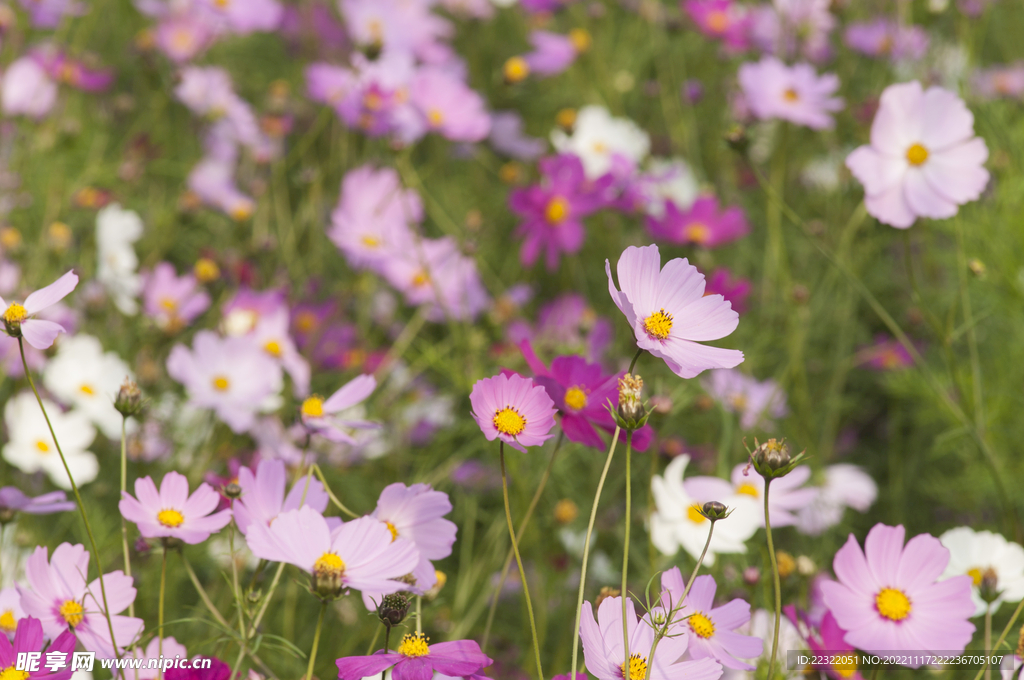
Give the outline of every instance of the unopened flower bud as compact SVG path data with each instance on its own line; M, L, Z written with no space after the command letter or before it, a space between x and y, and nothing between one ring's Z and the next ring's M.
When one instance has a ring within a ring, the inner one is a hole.
M968 261L968 267L973 275L980 279L985 277L986 272L986 265L980 260L976 258L973 258Z
M385 595L377 609L377 614L380 620L386 627L390 628L401 623L405 618L409 609L409 602L407 596L401 592L397 592L389 595Z
M998 575L995 570L991 568L986 568L982 574L981 581L979 585L979 595L982 600L990 604L999 598L1002 593L998 587Z
M727 517L729 513L727 507L719 501L710 501L705 503L702 508L702 514L711 521L715 521Z
M247 591L246 597L251 604L255 604L259 603L262 599L263 595L262 589L258 588Z
M756 585L760 580L761 575L759 569L753 565L744 569L742 576L745 583L749 585Z
M603 586L601 589L595 603L595 608L599 608L601 603L608 598L618 597L621 592L620 590L609 586Z
M804 457L803 451L795 457L791 456L789 448L785 441L772 438L760 445L755 439L755 448L751 454L751 461L756 471L767 481L784 476L797 466Z
M115 409L126 418L135 415L141 410L142 404L142 396L141 391L136 383L131 379L126 377L114 401Z
M640 375L626 374L619 379L618 406L614 415L618 425L625 430L634 431L643 427L649 415L642 402L641 396L643 381Z
M242 494L242 489L237 482L232 481L223 487L223 495L232 500L239 498Z

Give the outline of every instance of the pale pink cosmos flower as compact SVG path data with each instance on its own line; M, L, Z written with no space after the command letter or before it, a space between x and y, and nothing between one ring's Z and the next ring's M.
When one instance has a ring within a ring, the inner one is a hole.
M634 330L638 347L664 360L671 370L680 377L692 378L709 368L733 368L744 360L743 352L698 344L703 341L719 339L730 334L738 325L738 315L721 295L704 295L705 277L685 259L671 259L662 270L658 246L652 245L643 247L629 247L621 255L617 265L618 280L621 291L616 288L612 276L610 262L606 261L606 271L611 297Z
M963 575L938 582L950 558L949 550L936 538L928 534L917 535L904 545L904 527L876 524L868 534L863 552L853 534L836 554L833 565L838 582L825 582L821 584L825 604L833 614L840 628L846 631L843 641L868 653L909 651L961 653L972 638L976 627L967 620L975 614L971 576ZM915 668L920 667L921 661L902 664Z
M86 583L90 556L83 545L72 545L65 542L58 546L49 560L47 547L38 546L27 560L25 569L27 585L17 585L25 615L41 620L45 635L53 639L72 627L81 647L102 657L115 657L115 651L103 605L102 589L99 578ZM136 593L131 577L118 570L102 576L116 647L123 649L138 639L143 629L143 619L117 615L135 601Z
M187 477L172 470L163 477L159 491L150 476L135 480L135 498L125 490L119 503L119 510L124 518L136 524L142 536L148 538L175 538L189 544L198 544L230 523L232 514L230 509L214 512L219 504L221 496L204 482L190 496Z
M578 54L576 45L571 37L547 31L537 30L530 32L529 41L533 47L532 51L522 56L529 67L531 73L543 76L553 76L565 71L575 60Z
M989 173L983 166L989 155L984 140L974 135L972 114L958 95L939 87L923 88L918 81L888 86L882 94L878 111L872 124L870 144L857 148L847 157L846 165L864 187L866 210L881 222L897 228L908 228L920 217L942 219L957 215L958 206L977 199L988 183Z
M47 73L44 67L31 56L23 56L11 63L4 72L0 86L0 107L5 115L24 115L37 119L45 117L56 103L58 92L58 85Z
M485 139L490 130L490 118L486 110L484 99L464 82L447 71L434 67L424 67L417 72L411 85L410 100L422 116L424 131L434 131L453 141L477 142Z
M835 125L831 113L841 110L844 105L842 99L833 96L839 87L839 78L833 74L826 74L819 77L810 64L797 64L791 67L774 57L764 57L760 62L743 64L739 69L738 78L748 106L757 118L764 120L771 119L782 119L814 129L830 129Z
M393 252L391 257L378 266L382 273L393 286L402 292L408 304L427 306L426 317L433 321L442 321L446 319L475 319L488 305L490 299L480 280L475 260L462 253L457 242L451 236L437 239L418 239L404 249Z
M275 31L281 22L284 12L284 7L275 0L199 0L200 4L215 18L213 23L219 28L223 28L235 34L244 35L259 31L266 32Z
M286 306L282 305L275 309L261 316L250 334L252 341L264 350L266 354L279 364L292 380L294 393L298 398L308 394L311 376L311 369L309 364L299 352L289 332L290 326L290 312Z
M786 394L775 380L771 379L762 382L735 369L717 369L709 372L709 377L702 383L706 391L727 411L740 414L740 425L742 429L749 430L759 425L768 426L772 420L785 417L788 413Z
M301 416L303 424L312 432L332 441L349 444L355 444L356 440L349 431L354 430L377 429L380 425L360 418L346 417L344 413L367 399L377 386L375 377L369 373L357 377L347 383L325 400L316 394L304 400L301 406Z
M0 633L0 637L9 638L13 638L16 632L18 622L26 616L20 604L20 595L15 586L4 588L0 588Z
M289 563L315 576L337 579L343 588L390 593L407 589L408 585L397 580L413 571L420 558L414 543L405 539L394 539L385 524L371 517L363 517L344 523L332 530L323 516L308 506L282 513L269 527L256 523L251 524L245 540L256 557L273 561Z
M172 349L167 361L168 374L187 388L190 403L196 407L213 409L222 420L237 433L246 432L255 422L257 413L275 405L283 382L281 367L248 337L219 338L215 332L205 330L196 333L191 351L183 345L177 345Z
M280 513L308 506L322 514L327 508L329 498L321 483L316 478L301 477L285 496L285 485L287 473L284 461L279 459L266 459L261 461L254 472L247 467L239 468L237 484L242 488L242 494L232 505L232 512L239 531L246 535L253 522L269 527ZM341 521L334 518L328 518L328 524L332 519L337 523Z
M28 344L40 350L49 348L59 333L65 332L65 327L58 323L33 317L61 300L74 290L79 280L74 271L69 271L52 284L30 294L25 300L23 305L13 301L9 304L0 297L0 304L5 310L0 318L3 321L6 333L12 337L23 337Z
M827 529L840 523L847 507L862 513L867 511L877 498L878 488L872 477L860 468L849 464L837 464L825 467L822 473L823 481L817 488L818 492L814 500L797 513L796 527L801 532L812 536L819 535Z
M145 314L154 320L157 326L164 331L175 332L190 324L210 306L210 296L201 289L195 276L190 273L178 277L172 264L168 262L160 262L146 278L143 293Z
M525 454L525 447L539 445L554 435L550 433L555 424L554 417L556 410L553 402L543 387L535 384L532 380L516 375L499 374L493 377L483 379L474 384L470 397L473 410L472 414L489 442L498 439Z

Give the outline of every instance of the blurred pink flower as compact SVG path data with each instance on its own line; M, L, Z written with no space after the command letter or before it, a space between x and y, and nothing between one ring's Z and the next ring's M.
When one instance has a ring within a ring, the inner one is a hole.
M359 418L338 418L337 415L346 411L366 400L373 392L377 385L374 375L364 374L353 379L341 387L325 400L316 395L308 397L301 405L300 414L302 422L309 431L336 442L355 444L355 440L349 432L354 429L377 429L381 425Z
M30 56L23 56L11 63L4 72L0 89L0 101L4 115L24 115L38 119L46 116L56 103L58 92L57 83L52 80L43 66Z
M723 267L713 271L707 281L704 295L718 294L722 295L726 301L730 302L734 310L739 314L744 314L747 310L746 301L751 291L752 285L749 279L733 276L729 269Z
M349 171L343 179L339 203L331 215L331 225L327 235L342 252L353 268L364 268L381 264L398 252L409 248L414 240L409 225L419 223L423 217L423 206L417 191L403 188L398 173L392 168L377 169L368 164Z
M977 96L986 99L1006 98L1017 99L1024 95L1024 62L1017 62L1010 65L993 66L985 69L978 69L974 74L971 81L972 89Z
M573 40L568 36L548 31L534 30L529 34L529 40L534 49L530 52L525 54L523 58L530 69L530 73L542 76L553 76L565 71L576 59L578 52Z
M927 31L918 26L902 26L890 19L879 18L869 22L848 24L844 36L846 44L852 49L868 56L881 57L887 56L895 61L905 59L921 59L927 50L929 42Z
M714 399L727 411L740 414L740 427L746 431L758 426L771 426L771 420L787 416L786 394L775 380L769 379L762 382L735 369L717 369L708 372L708 378L702 382L703 386Z
M158 327L169 332L175 332L190 324L210 306L210 297L199 285L194 275L190 273L178 277L172 264L161 261L146 278L143 293L145 314L154 320Z
M842 99L833 96L839 87L839 78L833 74L818 75L810 64L797 64L791 67L774 57L769 56L756 63L746 63L739 68L738 78L747 104L756 117L763 120L780 119L815 129L830 129L835 125L831 113L841 110L844 104Z
M456 241L449 236L438 239L420 239L393 253L391 257L378 268L385 278L404 295L409 305L428 305L427 318L433 321L441 321L445 319L474 319L488 306L490 299L480 280L475 260L461 252Z
M256 31L267 32L275 31L281 22L283 15L283 6L275 0L198 0L216 19L214 25L218 25L233 33L240 35L245 35Z
M749 45L748 36L750 17L745 7L734 0L685 0L682 4L683 8L704 35L722 40L727 52L738 53L747 49Z
M977 199L988 183L989 173L983 166L989 155L984 139L974 136L972 113L954 92L934 86L924 90L918 81L888 86L882 94L879 109L872 124L870 145L859 147L847 157L846 165L864 186L867 211L881 222L897 228L908 228L920 217L942 219L957 215L958 206Z
M653 236L675 244L693 244L709 248L713 248L746 236L749 232L749 227L742 208L733 205L721 211L716 197L709 195L698 197L689 210L681 210L671 199L664 202L664 215L660 218L650 215L645 219L648 230Z
M424 67L417 72L411 84L410 100L422 117L423 130L436 132L453 141L477 142L487 137L490 130L490 118L486 110L484 98L460 79L445 71L432 67Z

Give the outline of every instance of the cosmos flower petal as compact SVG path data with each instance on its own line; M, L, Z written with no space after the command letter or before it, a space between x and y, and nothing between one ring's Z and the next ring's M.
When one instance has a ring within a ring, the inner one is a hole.
M933 154L921 169L930 187L936 192L950 200L961 204L978 199L988 183L990 176L988 170L981 165L988 159L988 149L983 139L978 137L939 153Z
M323 403L324 413L335 413L355 405L361 402L371 395L376 387L376 380L373 375L365 374L353 379L340 388Z
M74 290L79 280L73 270L66 273L52 284L30 294L26 299L24 305L26 313L30 316L49 307L55 303L61 300Z
M21 323L21 332L26 342L33 347L41 350L49 348L60 333L65 332L64 327L55 322L39 319L27 319Z

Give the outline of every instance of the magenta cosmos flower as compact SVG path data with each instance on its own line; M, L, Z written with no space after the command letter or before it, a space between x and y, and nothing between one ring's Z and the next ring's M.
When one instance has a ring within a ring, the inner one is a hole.
M48 549L39 545L26 561L25 573L28 586L17 585L22 606L27 616L38 618L47 637L55 639L70 627L85 650L95 652L100 656L115 656L109 628L103 607L100 578L86 584L90 556L83 546L62 543L54 551L52 560L48 560ZM132 579L119 570L106 574L102 578L117 648L124 648L137 640L143 629L143 619L117 615L135 601L136 591L132 584Z
M919 216L936 219L953 217L958 211L958 206L977 199L988 183L989 173L983 166L989 155L984 139L974 136L972 113L957 95L940 87L923 88L918 81L890 86L882 93L879 108L871 127L870 145L858 147L846 159L847 166L864 187L866 211L881 222L897 228L909 228Z
M542 76L552 76L560 73L569 68L579 53L576 42L573 37L542 30L535 30L530 33L529 38L533 50L522 57L529 68L530 72ZM583 47L585 39L579 39L579 45Z
M240 531L246 535L251 524L258 523L268 527L280 513L308 506L321 514L326 510L329 498L321 483L316 479L308 479L304 476L297 481L286 496L285 485L287 474L285 463L278 459L268 459L260 461L255 473L247 467L239 468L237 484L242 488L242 494L232 505L233 516Z
M320 579L337 584L338 590L346 588L386 593L407 589L407 585L396 580L414 571L420 555L411 540L393 538L385 524L371 517L361 517L331 529L323 516L307 505L298 509L282 512L269 527L257 522L250 525L246 538L249 547L256 556L268 560L292 564Z
M742 209L735 206L720 210L717 198L713 196L702 196L696 200L688 210L682 210L672 201L665 201L665 211L663 217L648 216L646 222L649 232L656 238L663 239L675 244L692 244L709 248L713 248L738 239L749 233L749 227Z
M742 52L749 46L748 35L751 22L751 17L744 6L732 0L686 0L683 4L683 8L704 35L722 40L726 50L732 53Z
M473 410L472 414L489 442L497 438L525 454L525 447L539 445L553 436L550 431L554 426L555 406L543 387L535 385L533 381L517 375L499 375L481 380L474 384L470 397Z
M369 397L376 387L376 380L373 375L365 374L353 379L340 388L326 400L316 395L311 396L304 400L301 406L301 416L303 424L312 432L320 435L332 441L350 444L356 443L349 430L357 429L371 429L380 428L378 424L355 418L337 418L338 414L359 404Z
M687 650L688 636L667 636L660 641L652 658L648 658L654 639L654 627L648 619L638 620L632 600L626 602L626 624L629 641L630 657L628 661L628 676L623 641L623 610L621 597L607 597L599 604L596 621L590 601L585 603L580 632L587 671L599 680L684 680L715 680L722 675L722 667L712 659L678 661Z
M858 671L856 661L857 655L853 654L855 648L844 640L845 631L840 628L831 612L827 610L816 633L806 636L806 642L812 653L823 660L836 659L836 663L828 663L816 664L815 667L823 671L833 680L864 680L863 675Z
M713 576L703 575L695 578L693 585L676 617L679 621L675 630L689 635L689 655L696 659L712 658L730 669L755 670L753 666L739 659L759 657L763 650L762 639L737 633L736 629L750 621L750 604L738 598L718 607L713 606L717 586ZM662 575L663 599L666 603L678 603L686 589L679 568L675 567Z
M658 246L628 247L621 256L616 267L621 291L616 288L612 278L610 262L605 262L611 296L634 330L638 347L664 360L671 370L680 377L692 378L709 368L733 368L744 360L742 351L719 348L698 344L702 341L719 339L730 334L738 326L738 315L721 295L705 295L705 277L685 259L672 259L662 269Z
M835 125L831 113L841 110L844 106L842 98L832 97L839 88L839 78L833 74L826 74L819 77L810 64L797 64L791 67L774 57L764 57L760 62L743 64L739 69L738 78L748 105L756 117L763 120L780 119L815 129L830 129Z
M838 581L821 584L824 602L846 634L844 640L855 647L870 653L878 651L940 650L960 654L972 638L976 627L967 620L976 612L971 590L973 581L970 576L962 575L938 582L949 560L949 552L938 539L928 534L915 535L904 547L905 527L876 524L868 534L863 552L853 534L835 556L833 567ZM906 664L916 668L920 664Z
M64 327L56 322L33 318L35 315L61 300L74 290L78 282L78 277L73 271L69 271L52 284L30 294L25 300L23 305L16 302L7 303L0 297L0 307L5 308L2 317L6 333L12 337L23 337L28 344L38 349L46 349L50 347L58 334L65 331Z
M752 288L751 280L741 277L734 277L731 271L726 268L720 268L713 271L707 281L704 295L713 294L720 294L730 303L735 311L739 314L745 313L747 307L746 302Z
M204 482L190 496L187 478L179 473L172 471L163 476L159 492L151 477L137 479L135 483L136 499L125 491L119 503L119 509L124 517L137 525L141 535L147 538L175 538L189 544L201 543L227 525L231 519L231 510L227 509L214 513L220 501L220 495Z
M410 633L405 635L394 652L379 650L372 655L340 658L336 660L339 680L360 680L365 677L378 675L390 668L392 680L428 680L436 673L450 677L463 678L476 675L493 661L482 652L474 640L461 640L428 644L429 639L420 633Z
M71 655L76 645L75 634L70 628L61 633L45 650L43 646L44 638L42 623L37 618L25 617L18 622L13 641L9 641L6 635L0 635L0 676L7 680L66 680L72 676ZM19 654L42 652L38 671L20 671L16 669ZM51 673L46 664L53 659L62 661L61 669Z

